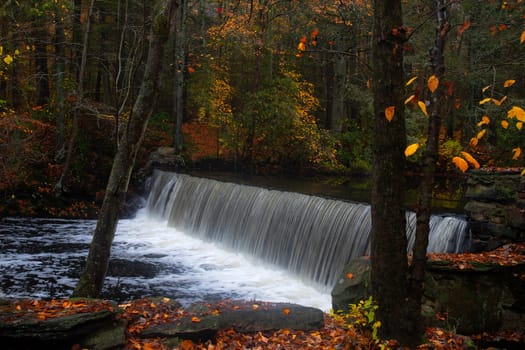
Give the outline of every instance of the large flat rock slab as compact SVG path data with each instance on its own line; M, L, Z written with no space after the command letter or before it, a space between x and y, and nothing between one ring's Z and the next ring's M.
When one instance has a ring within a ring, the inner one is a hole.
M205 341L214 338L219 330L232 329L238 332L261 332L281 329L302 330L306 331L323 328L324 324L324 314L320 309L287 303L266 303L261 305L256 304L232 307L225 310L212 312L201 316L188 316L174 322L157 325L147 328L141 333L141 337L148 338L154 338L158 337L188 339L195 341Z

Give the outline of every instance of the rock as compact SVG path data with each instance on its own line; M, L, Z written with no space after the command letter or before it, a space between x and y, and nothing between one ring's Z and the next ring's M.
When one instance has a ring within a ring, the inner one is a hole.
M332 290L332 306L334 311L343 310L347 310L349 304L357 304L361 300L365 300L371 295L370 284L370 257L363 256L352 260L344 269Z
M187 339L194 341L205 341L210 339L214 339L219 330L232 328L238 332L249 332L268 331L286 328L296 330L310 330L322 328L324 325L324 315L322 311L315 308L285 303L274 303L276 304L264 305L256 309L250 308L230 309L219 312L221 313L199 317L198 322L190 317L184 318L176 322L150 327L142 332L141 336L146 338L159 337Z
M513 331L525 329L525 282L519 278L525 271L525 265L509 267L487 264L477 264L471 269L462 269L450 266L442 262L429 262L427 268L425 279L424 301L422 305L422 314L428 325L455 329L457 333L466 334L500 331ZM370 280L370 259L359 258L351 261L340 277L332 292L332 302L334 310L348 311L348 304L354 304L366 299L371 295ZM446 315L445 321L436 319L437 314ZM352 279L348 278L347 273L352 273Z
M152 278L156 276L160 268L154 264L137 260L131 260L114 258L110 260L107 274L110 276L121 277L139 277Z
M17 301L10 301L9 304L2 304L0 315L0 342L5 350L37 349L42 348L69 349L77 343L82 348L102 350L124 346L126 322L116 320L117 309L103 309L99 311L80 312L71 314L59 315L43 319L39 318L34 312L20 313L15 312Z
M525 241L525 177L520 176L520 170L504 171L489 171L481 169L468 171L467 189L465 194L466 202L464 209L471 221L471 230L475 239L487 242L486 246L496 246L511 242Z
M172 147L159 147L157 150L151 153L145 168L146 168L146 175L150 175L154 169L158 169L168 171L174 171L179 170L185 167L185 160L181 155L175 154L175 149Z

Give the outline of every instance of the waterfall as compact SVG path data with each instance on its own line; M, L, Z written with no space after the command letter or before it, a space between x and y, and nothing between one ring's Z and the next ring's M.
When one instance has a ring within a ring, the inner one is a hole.
M370 236L371 222L369 205L329 199L297 193L272 190L160 171L156 171L147 204L148 215L168 221L169 226L203 240L213 242L228 250L239 252L271 265L281 267L298 276L304 281L329 289L334 285L342 269L352 258L368 254L370 249ZM429 251L457 252L462 250L467 228L466 221L457 218L433 216L430 224ZM407 217L407 234L410 250L413 244L415 228L415 214L408 212Z

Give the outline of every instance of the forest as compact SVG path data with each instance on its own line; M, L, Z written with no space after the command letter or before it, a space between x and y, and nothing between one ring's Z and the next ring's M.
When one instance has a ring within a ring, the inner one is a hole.
M21 216L98 218L87 262L72 296L96 298L102 289L121 206L145 178L143 169L151 152L160 147L170 147L187 169L225 170L248 175L330 176L342 182L351 175L371 176L371 288L378 307L365 311L365 315L376 314L380 322L364 321L373 338L396 339L403 345L415 347L424 331L420 323L432 197L436 176L460 177L471 168L521 171L523 164L521 130L525 121L524 71L525 9L523 1L473 0L304 1L286 0L216 1L54 0L21 2L9 0L0 5L0 107L1 147L0 216ZM413 252L408 261L404 193L409 174L418 178L417 226Z
M159 92L136 167L143 165L149 153L158 146L174 146L189 165L208 164L227 170L256 174L365 174L370 172L373 109L371 56L373 12L369 1L204 1L182 1L164 53ZM150 1L6 1L1 7L0 53L1 165L0 201L3 214L81 216L93 216L100 203L121 128L130 115L143 75L152 7ZM441 83L446 92L442 98L443 122L440 129L438 166L440 173L458 173L451 160L465 150L484 167L516 167L523 166L521 129L524 103L523 84L523 1L447 1L449 25L444 53L445 68ZM419 106L431 103L426 80L433 74L430 53L435 41L435 5L433 1L404 1L404 21L408 37L404 45L404 88L407 144L425 145L428 119ZM422 150L409 158L409 167L417 171ZM67 210L52 205L55 196L61 199ZM518 118L507 119L513 111Z

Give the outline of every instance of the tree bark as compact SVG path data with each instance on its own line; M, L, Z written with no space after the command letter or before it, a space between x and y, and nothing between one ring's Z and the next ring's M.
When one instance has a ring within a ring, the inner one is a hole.
M334 71L333 100L330 121L330 130L336 134L340 134L342 130L343 119L345 118L346 85L347 81L347 58L341 54L335 56Z
M427 143L422 162L422 178L418 198L416 233L412 263L410 269L410 297L414 311L414 316L419 316L421 312L421 301L423 294L423 286L427 256L427 249L430 229L429 225L431 216L432 196L439 145L439 138L441 123L445 109L444 92L440 85L437 90L431 95L431 99L427 139ZM430 51L430 58L432 66L432 72L438 79L442 79L445 71L444 52L447 34L450 28L447 17L447 8L444 0L436 0L436 38L434 46Z
M59 197L62 195L64 188L64 182L69 172L72 160L73 152L78 134L78 116L83 102L84 88L84 79L85 69L87 64L88 46L91 24L91 19L95 0L91 0L87 13L86 24L84 32L82 52L77 84L77 98L75 110L73 112L73 116L71 134L67 146L64 165L63 166L61 175L54 188L55 196Z
M186 54L185 50L186 42L185 27L187 6L186 1L181 0L178 8L174 17L175 24L175 76L174 102L173 107L175 118L174 143L175 153L181 153L183 149L183 140L182 129L184 109L184 99Z
M397 339L403 344L415 344L414 337L420 337L412 332L416 327L411 321L407 307L408 282L407 277L408 270L407 255L406 220L404 204L404 193L405 189L404 176L405 163L404 150L406 146L405 120L403 110L404 79L403 64L403 45L406 40L403 29L401 0L374 0L374 11L373 74L374 113L375 126L373 150L373 158L371 212L372 223L371 238L371 251L372 259L371 284L374 298L378 305L377 315L381 323L380 336L387 339ZM395 115L391 123L385 118L385 109L390 106L395 106Z
M162 60L164 44L167 38L174 7L178 4L175 0L160 0L152 23L148 55L141 87L125 130L122 135L119 147L114 160L107 186L103 203L91 244L86 266L73 293L74 297L98 297L102 289L108 265L111 248L117 226L120 209L124 202L135 159L141 144L153 106L159 90L159 77L162 66Z

